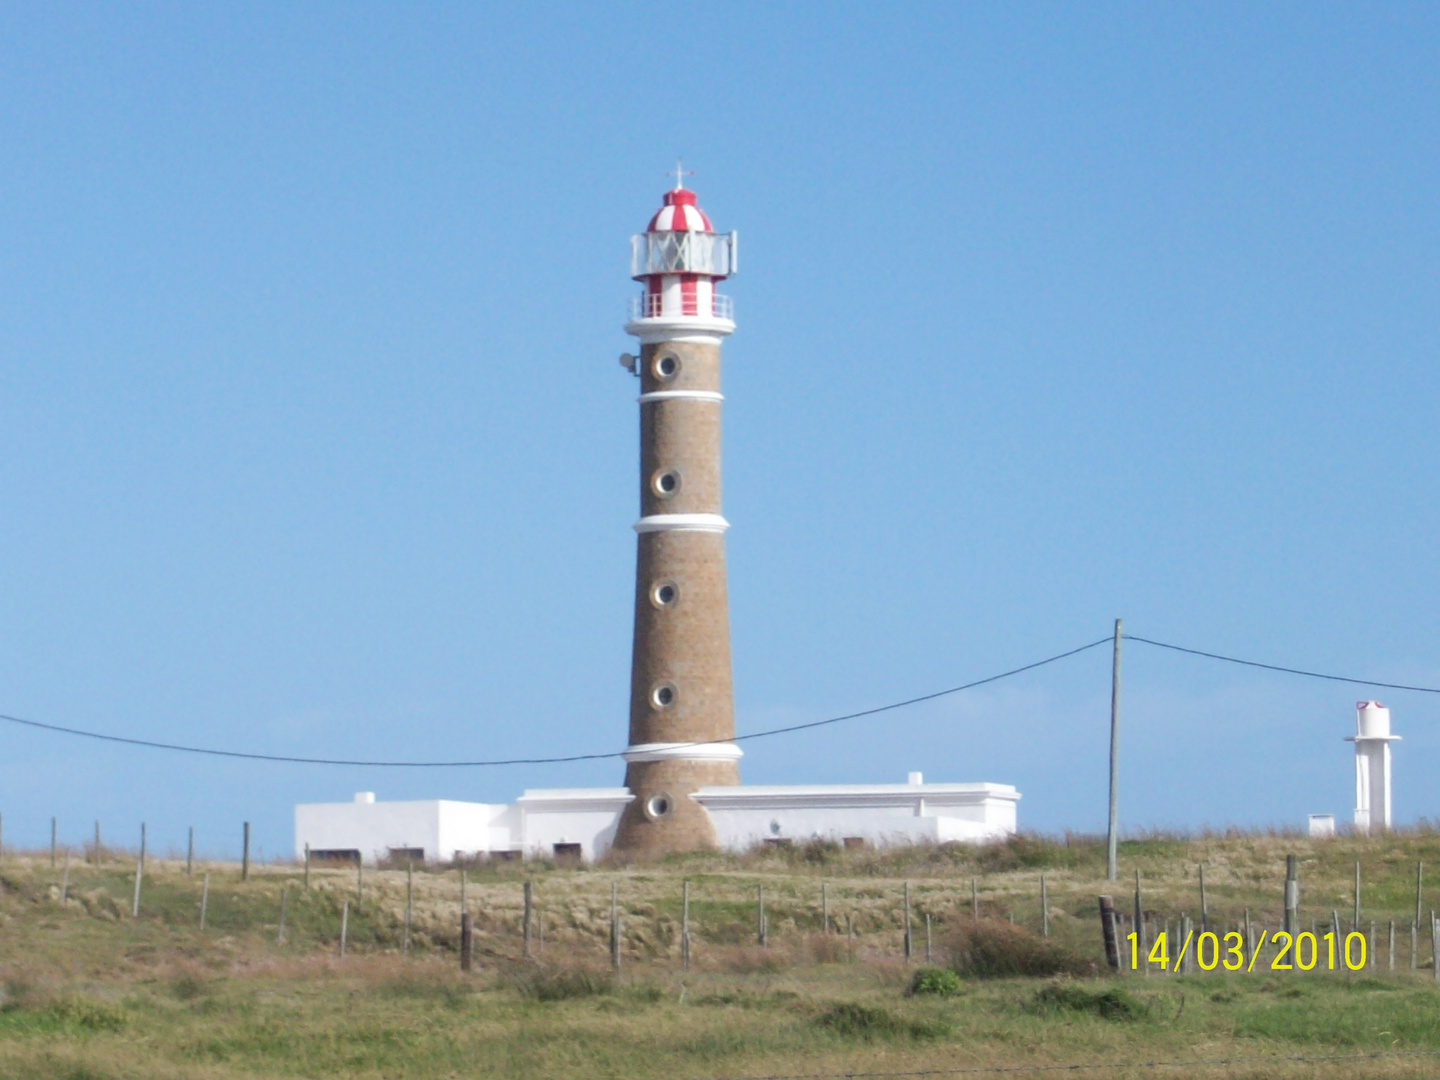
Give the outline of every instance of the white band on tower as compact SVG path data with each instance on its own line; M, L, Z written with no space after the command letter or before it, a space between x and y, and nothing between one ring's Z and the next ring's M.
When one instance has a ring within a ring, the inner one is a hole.
M627 763L675 760L724 761L738 761L743 755L743 751L733 742L690 743L648 743L629 746L622 754Z
M636 400L641 403L645 403L672 400L695 400L711 402L723 402L724 398L722 394L716 391L694 390L674 390L670 391L654 391L641 394Z
M684 530L696 531L725 532L729 527L728 521L722 515L706 513L693 513L691 514L663 514L643 517L632 526L637 533L647 533Z

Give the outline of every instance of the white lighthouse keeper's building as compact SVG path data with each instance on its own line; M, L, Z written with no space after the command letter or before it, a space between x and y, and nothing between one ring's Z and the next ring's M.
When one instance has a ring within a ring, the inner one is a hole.
M1357 719L1357 734L1345 738L1355 743L1356 804L1354 814L1354 825L1357 831L1368 834L1372 827L1389 830L1392 820L1391 789L1391 756L1390 743L1401 738L1391 734L1390 710L1377 701L1362 701L1356 703Z

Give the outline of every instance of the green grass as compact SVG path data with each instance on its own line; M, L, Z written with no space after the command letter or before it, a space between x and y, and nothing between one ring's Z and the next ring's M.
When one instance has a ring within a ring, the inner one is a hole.
M1128 911L1128 888L1103 881L1104 847L1094 839L1019 837L1003 845L852 852L821 846L741 856L693 855L647 865L580 868L503 865L468 870L467 897L477 923L477 971L462 975L455 956L460 876L455 870L416 872L410 951L403 952L405 874L367 871L364 910L357 910L353 871L316 871L307 891L295 867L258 867L244 883L234 866L213 864L206 932L197 928L200 879L173 862L155 862L148 873L139 919L130 918L133 866L71 864L70 902L62 907L49 859L8 855L0 868L0 1077L28 1078L453 1077L692 1077L1112 1063L1105 1076L1151 1075L1135 1062L1259 1058L1254 1064L1175 1070L1181 1076L1420 1077L1440 1073L1440 990L1430 973L1408 971L1415 859L1440 867L1440 836L1419 830L1375 840L1344 838L1322 843L1285 835L1146 836L1121 845L1122 875L1141 869L1146 908L1162 919L1199 911L1195 866L1204 861L1212 919L1277 923L1285 852L1301 856L1302 922L1349 914L1354 859L1362 861L1364 915L1404 925L1396 971L1275 973L1063 978L956 978L943 967L970 921L970 884L976 877L986 922L1000 948L1034 948L1040 872L1047 874L1054 946L1092 962L1100 959L1096 895L1112 889ZM520 956L521 883L529 874L546 929L544 957ZM621 977L610 974L607 939L611 884L618 884L624 924ZM681 881L690 881L694 969L679 970ZM908 966L901 955L903 883L910 881L917 958ZM770 948L755 944L755 888L765 885ZM917 981L925 913L934 927L935 963ZM1292 1057L1433 1052L1436 1056L1297 1062ZM828 883L835 936L821 938L820 881ZM336 956L341 906L349 900L349 956ZM281 890L287 888L285 944L277 942ZM842 934L848 916L858 927L853 941ZM919 991L928 977L941 992Z

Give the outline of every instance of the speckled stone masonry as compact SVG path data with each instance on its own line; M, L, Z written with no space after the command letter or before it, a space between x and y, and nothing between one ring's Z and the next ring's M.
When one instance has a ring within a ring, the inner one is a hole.
M734 738L733 700L724 537L720 532L681 530L638 534L629 744L729 740ZM721 403L706 400L671 399L641 404L641 517L666 514L721 514ZM625 784L636 797L621 817L614 845L618 851L651 854L714 847L716 837L707 812L687 796L702 786L739 784L738 765L733 762L671 760L628 764ZM669 390L720 391L720 348L710 344L671 342L641 348L641 393ZM669 813L654 819L646 812L653 796L668 795ZM665 606L654 601L655 590L666 582L676 587L677 599ZM679 485L668 495L658 489L656 478L670 471L678 473ZM658 375L657 361L674 356L680 367L671 379ZM659 707L652 696L662 684L674 687L674 701Z

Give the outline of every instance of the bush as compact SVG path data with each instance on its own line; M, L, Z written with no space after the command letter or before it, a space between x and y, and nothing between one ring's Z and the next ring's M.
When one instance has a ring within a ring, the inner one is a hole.
M1112 988L1096 991L1091 991L1077 985L1064 983L1052 983L1036 992L1031 1004L1033 1010L1044 1015L1065 1012L1091 1013L1107 1020L1126 1021L1141 1019L1148 1014L1148 1006L1138 1001L1121 988Z
M125 1026L126 1016L115 1007L83 998L71 997L55 1002L46 1011L49 1018L59 1025L76 1027L88 1031L117 1031Z
M815 1018L818 1025L841 1035L866 1039L903 1037L916 1038L932 1038L946 1034L946 1029L938 1023L907 1020L887 1010L854 1003L836 1003Z
M514 972L505 980L521 996L540 1001L557 1001L613 993L615 983L609 975L583 968L549 968L535 967Z
M1050 940L1013 924L987 920L967 920L951 938L949 944L953 969L959 976L979 978L1027 976L1049 977L1057 975L1093 975L1097 969L1095 963Z
M925 995L952 996L961 992L963 988L963 984L958 974L952 970L932 967L919 969L912 980L909 992L913 995Z

